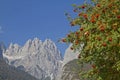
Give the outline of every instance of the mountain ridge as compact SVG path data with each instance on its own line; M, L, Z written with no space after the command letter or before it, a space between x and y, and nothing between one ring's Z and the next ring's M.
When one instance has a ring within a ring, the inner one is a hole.
M8 65L3 58L3 57L2 53L5 52L5 48L6 49L4 44L2 41L0 44L0 55L1 53L0 60L0 80L17 80L15 79L20 80L39 80L34 77L28 74L28 73L18 69L13 66Z
M31 39L29 39L23 46L19 46L21 45L11 43L4 53L3 52L3 57L9 65L11 65L17 68L18 69L22 70L26 72L40 80L60 80L73 79L69 77L73 74L66 73L66 75L70 75L68 76L63 76L64 72L66 72L66 70L70 70L70 69L72 65L73 64L77 66L77 64L74 64L74 60L77 59L80 52L75 52L69 48L71 48L71 45L67 48L64 55L64 60L62 57L60 52L55 44L52 40L48 39L47 39L44 41L39 40L38 38L34 38L33 40ZM74 75L71 77L77 76L79 75ZM70 63L70 67L69 65Z
M58 73L60 66L61 68L62 62L61 64L62 60L62 57L60 52L55 44L52 40L48 39L47 39L43 42L37 38L32 39L34 40L29 39L24 45L25 46L20 46L17 44L10 44L10 45L3 54L4 59L6 60L8 64L16 67L17 68L22 69L20 70L25 70L25 72L27 72L33 76L39 79L43 79L42 80L46 79L51 80L55 80L55 78Z
M28 74L28 73L21 70L17 69L13 66L10 66L7 64L6 63L1 57L0 60L0 80L39 80L34 77Z

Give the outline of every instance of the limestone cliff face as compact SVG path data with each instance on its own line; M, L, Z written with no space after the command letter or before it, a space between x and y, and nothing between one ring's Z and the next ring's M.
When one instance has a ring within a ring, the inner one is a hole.
M64 56L63 65L62 63L63 66L69 62L73 60L78 58L79 52L74 52L74 51L70 49L71 45L66 49Z
M70 64L68 63L78 58L79 53L78 52L74 52L74 51L70 49L71 45L66 49L64 56L64 58L62 64L62 65L59 71L58 79L55 80L70 80L72 79L68 77L72 76L72 74L66 73L64 72L66 72L66 68L68 67L68 68L73 66L69 65L71 66L66 66L68 64ZM66 77L67 76L62 76L65 75L70 75ZM68 71L67 70L67 72L68 72ZM73 75L74 75L74 74L73 73Z
M78 54L79 56L80 52L74 52L74 51L70 49L71 45L66 49L63 62L61 70L59 72L60 75L58 80L82 80L79 74L80 73L80 69L85 70L89 70L90 66L89 64L84 64L83 66L85 67L81 67L81 64L79 63ZM81 49L82 51L82 47L81 45Z
M49 39L47 39L43 42L37 38L33 39L35 40L28 40L25 44L24 46L20 46L17 44L10 44L9 48L5 51L3 55L4 59L6 59L7 60L9 65L12 65L27 72L33 76L34 76L39 79L42 80L46 80L44 79L51 80L55 80L55 78L58 73L60 66L61 68L62 57L59 50L57 48L54 42L53 42Z

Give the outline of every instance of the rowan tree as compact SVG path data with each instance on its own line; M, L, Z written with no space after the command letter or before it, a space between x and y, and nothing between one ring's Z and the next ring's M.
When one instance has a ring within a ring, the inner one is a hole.
M69 33L62 41L67 43L71 43L72 45L71 49L75 51L80 51L79 57L78 57L80 61L80 64L84 65L84 63L90 64L91 66L90 70L86 71L82 70L83 71L80 71L81 78L85 78L88 80L119 80L120 78L120 0L90 0L88 1L84 1L86 2L81 5L73 5L74 9L73 11L78 14L77 15L75 18L71 18L67 13L66 16L70 19L70 23L71 27L74 27L79 26L79 28L75 31ZM81 50L82 47L82 52Z

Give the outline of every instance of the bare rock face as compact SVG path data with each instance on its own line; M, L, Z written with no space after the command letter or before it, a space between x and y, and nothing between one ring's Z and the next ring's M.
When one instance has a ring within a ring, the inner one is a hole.
M91 68L90 64L84 64L83 66L79 63L79 59L75 59L69 62L63 66L62 71L61 78L58 80L85 80L87 79L82 79L82 77L80 75L80 70L87 71Z
M72 76L67 73L63 73L65 72L67 67L69 68L71 66L68 66L66 67L67 64L72 61L78 58L79 53L77 52L75 52L69 48L71 48L71 44L66 50L64 56L64 57L61 68L59 70L58 77L57 75L58 79L55 80L71 80L69 77L69 76ZM70 75L68 76L67 76L68 78L67 79L63 77L65 77L65 76L62 75Z
M70 61L66 64L63 66L62 70L61 79L59 80L80 80L79 71L81 69L81 65L79 64L78 63L79 60L77 59L73 59L75 60Z
M47 39L43 42L37 38L34 38L34 40L28 40L25 44L24 46L20 46L17 44L10 44L9 48L3 53L4 60L5 58L10 66L11 65L12 65L27 72L33 76L34 76L39 79L42 80L55 80L56 75L57 75L60 68L62 64L61 61L62 63L62 58L60 52L57 48L55 44L56 43L54 43L49 39Z
M62 66L63 66L69 62L73 60L78 58L79 52L74 52L74 51L70 49L71 45L66 49L63 62Z
M49 39L47 39L43 42L37 38L36 38L33 40L29 39L25 44L24 46L20 46L17 44L13 44L11 43L10 45L3 54L3 58L7 61L8 64L16 67L17 68L29 73L30 74L40 80L79 80L79 69L81 69L80 64L78 64L78 56L80 52L74 52L74 51L70 49L71 45L67 48L64 55L64 59L63 60L59 50L57 48L55 44ZM86 69L90 66L85 66L85 70Z
M0 58L3 57L2 53L4 52L6 48L5 47L4 43L2 42L0 42Z
M65 53L63 63L61 68L59 72L60 75L59 75L57 80L83 80L79 78L81 78L79 74L80 73L80 69L85 70L86 71L90 69L90 65L88 64L84 64L84 67L81 67L81 64L79 63L78 54L79 56L80 52L74 52L74 51L70 49L71 45L66 49ZM81 46L81 51L82 49L82 44Z

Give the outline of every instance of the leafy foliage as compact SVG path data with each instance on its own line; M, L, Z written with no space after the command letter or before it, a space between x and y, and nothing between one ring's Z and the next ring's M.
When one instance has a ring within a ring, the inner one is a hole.
M120 0L92 0L90 1L84 1L86 2L82 5L73 5L74 9L74 13L75 12L78 14L76 18L72 19L69 15L70 14L66 14L70 20L70 23L72 27L75 26L79 26L79 30L78 28L75 32L71 32L65 37L67 38L62 39L62 41L68 43L72 43L72 45L71 49L77 51L79 51L82 46L82 51L79 56L79 58L81 62L81 64L86 63L90 63L92 68L88 71L87 72L83 71L82 70L80 74L83 75L83 78L89 78L86 80L119 80L120 76Z

